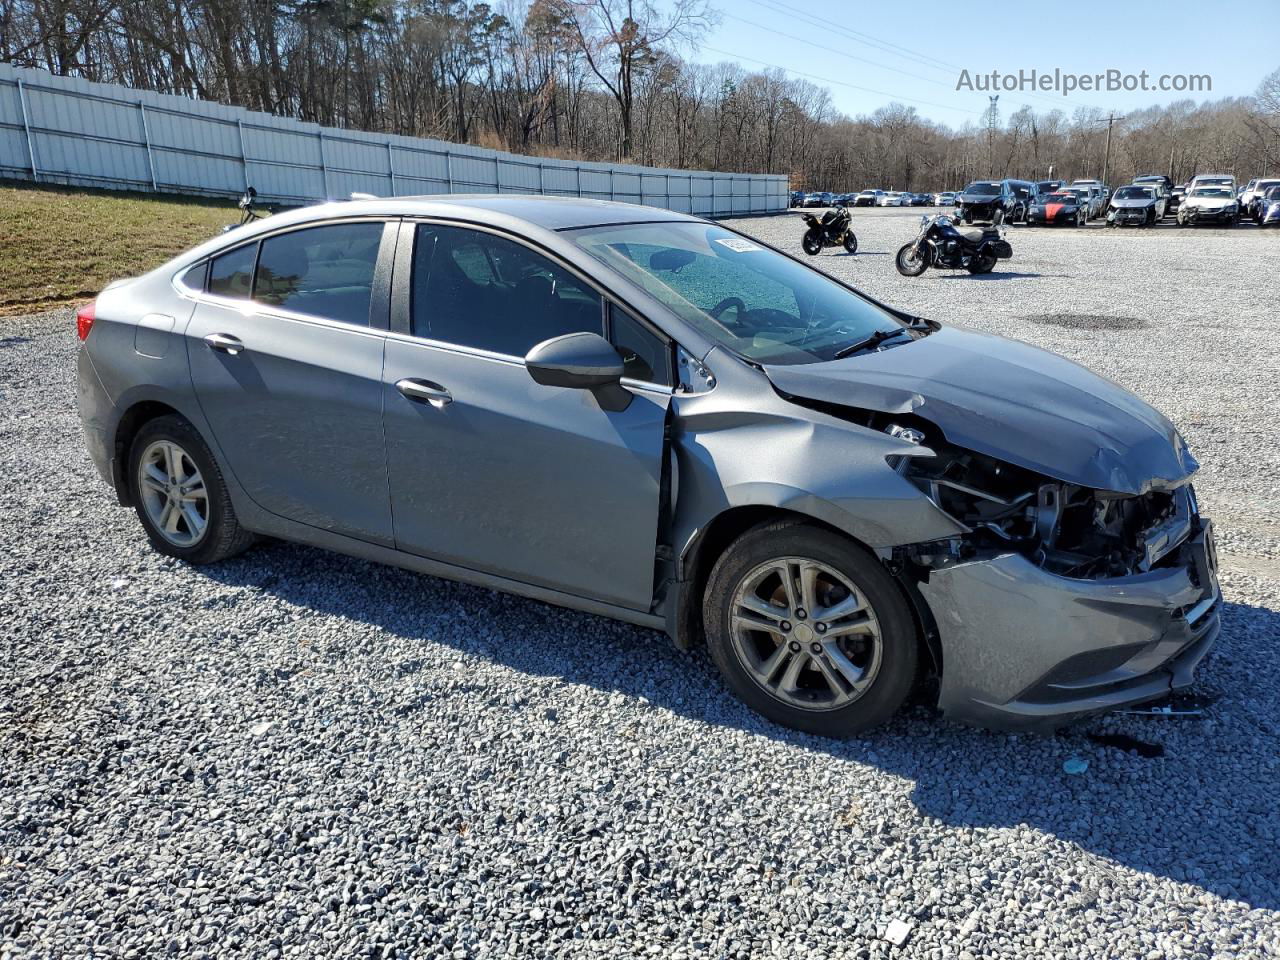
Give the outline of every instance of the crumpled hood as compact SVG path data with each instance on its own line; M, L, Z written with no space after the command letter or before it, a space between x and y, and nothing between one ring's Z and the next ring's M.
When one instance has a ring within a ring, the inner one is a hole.
M766 366L766 373L779 391L796 397L888 413L913 413L936 425L951 443L1084 487L1135 495L1179 484L1198 468L1173 424L1152 407L1118 385L1065 358L1021 342L947 326L916 342L840 360L814 364Z

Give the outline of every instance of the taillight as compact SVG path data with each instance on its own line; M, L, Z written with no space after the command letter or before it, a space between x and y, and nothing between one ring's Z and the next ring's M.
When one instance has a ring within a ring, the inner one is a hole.
M95 308L96 302L89 302L79 308L76 312L76 317L77 335L81 341L85 341L88 337L95 318Z

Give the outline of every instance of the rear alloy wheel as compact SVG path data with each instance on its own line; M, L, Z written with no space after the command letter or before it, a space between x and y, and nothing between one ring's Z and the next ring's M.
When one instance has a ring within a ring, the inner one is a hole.
M713 569L704 599L704 620L710 653L734 692L756 711L789 727L826 736L848 736L883 722L901 706L914 680L917 654L914 624L901 591L876 557L833 531L807 524L782 521L749 530L726 550Z
M154 547L160 552L197 564L216 562L243 551L254 541L254 535L239 525L220 471L203 439L191 425L177 416L166 416L146 423L134 438L129 457L132 497L137 515Z

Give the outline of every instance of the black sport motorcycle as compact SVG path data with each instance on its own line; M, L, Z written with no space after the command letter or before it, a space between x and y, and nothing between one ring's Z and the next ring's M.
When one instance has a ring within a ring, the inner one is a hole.
M989 273L1000 259L1009 259L1012 255L1012 247L1003 237L998 221L988 227L971 227L959 226L954 218L946 214L935 214L922 217L918 237L898 250L895 261L898 272L907 277L919 276L929 267L967 270L972 274Z
M839 205L827 211L820 218L810 213L801 214L809 227L802 239L802 247L805 253L811 256L819 254L824 247L843 246L847 253L852 254L857 252L858 240L851 227L851 215L845 206Z

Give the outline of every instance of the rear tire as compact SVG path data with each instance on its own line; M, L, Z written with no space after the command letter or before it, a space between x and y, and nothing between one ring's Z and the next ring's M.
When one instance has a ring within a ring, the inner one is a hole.
M703 614L709 652L733 692L756 712L793 729L830 737L848 737L884 722L901 707L914 681L919 651L914 623L901 590L875 556L838 533L805 522L781 521L756 526L731 543L713 567L704 595Z
M802 248L807 255L814 256L818 255L822 249L822 241L817 231L811 229L805 233L802 239Z
M221 561L246 550L255 540L254 534L240 526L219 467L199 433L183 418L171 415L147 422L138 432L131 445L128 462L131 497L144 530L156 551L197 565Z
M994 256L987 256L971 262L966 269L972 274L983 274L991 272L996 264L997 260Z

